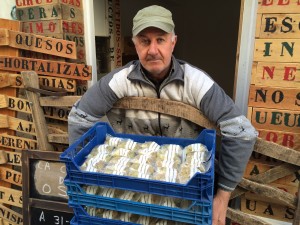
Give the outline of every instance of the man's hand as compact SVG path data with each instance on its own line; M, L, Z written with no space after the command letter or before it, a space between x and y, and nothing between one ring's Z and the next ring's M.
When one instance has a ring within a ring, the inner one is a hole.
M213 218L212 225L225 225L226 219L226 215L228 204L230 198L231 192L223 191L225 190L218 189L213 201Z

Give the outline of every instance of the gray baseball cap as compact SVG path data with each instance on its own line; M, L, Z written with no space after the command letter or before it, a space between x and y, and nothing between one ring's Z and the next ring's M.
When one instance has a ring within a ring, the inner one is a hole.
M133 19L133 25L132 32L133 36L135 36L140 32L146 28L151 27L155 27L160 29L168 33L171 33L175 26L173 21L172 18L172 13L168 10L160 6L156 5L153 5L139 10Z

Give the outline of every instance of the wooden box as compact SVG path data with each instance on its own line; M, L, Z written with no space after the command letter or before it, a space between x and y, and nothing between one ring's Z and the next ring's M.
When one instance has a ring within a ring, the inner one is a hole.
M83 10L80 8L65 4L59 4L61 3L57 4L42 5L38 6L28 7L17 8L16 11L16 15L18 20L26 22L27 21L35 21L50 20L54 20L58 19L65 20L81 22L83 21Z

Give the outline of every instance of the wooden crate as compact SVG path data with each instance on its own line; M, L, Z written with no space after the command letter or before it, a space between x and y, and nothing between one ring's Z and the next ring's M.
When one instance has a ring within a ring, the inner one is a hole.
M242 212L254 215L268 218L276 220L284 221L292 223L295 216L295 209L289 208L291 207L283 206L278 204L255 200L244 198L246 197L241 197L241 210Z
M268 87L262 86L252 85L250 86L249 99L248 106L260 108L267 108L278 109L285 110L283 109L292 110L300 110L300 90L297 88L292 88Z
M270 160L270 159L262 157L263 158L258 159L254 159L252 158L248 163L245 170L244 175L245 178L249 178L253 175L257 175L263 173L267 171L275 166L280 162L275 162ZM279 184L293 187L297 188L299 184L300 176L300 169L299 171L295 173L279 179L273 182L272 183L272 184L277 185Z
M279 13L277 12L286 13L300 13L299 1L297 0L290 0L286 1L278 0L258 0L258 13Z
M69 5L70 6L77 7L82 9L83 6L82 1L83 0L46 0L32 1L26 0L28 1L20 0L16 0L16 8L33 7L37 6L50 5L56 4L60 3Z
M255 62L257 63L253 63L251 84L273 87L300 88L300 77L299 75L300 63L283 63L263 62Z
M295 150L300 151L300 133L290 132L286 132L282 131L270 130L260 129L258 130L259 134L259 138L260 137L265 140L273 142L278 144Z
M258 31L258 35L255 37L262 38L287 38L285 39L294 38L299 38L300 32L298 25L299 25L300 19L300 14L290 14L278 13L276 14L259 14L262 16L258 21L257 19L257 24L259 27Z
M299 62L300 60L300 39L257 39L255 40L254 53L254 61L267 62Z
M61 34L63 35L65 33L77 35L84 35L84 24L81 22L62 20L57 19L55 20L34 21L32 22L22 22L22 31L28 33L33 33L43 35L47 34L48 35L54 35Z
M296 133L300 133L300 111L284 110L274 109L262 108L250 107L248 108L252 108L251 115L247 116L251 118L251 121L253 125L256 129L261 129L272 130L290 132Z
M28 7L17 8L16 11L17 20L26 22L31 21L55 20L57 19L73 21L82 22L83 20L83 11L81 8L75 7L66 4L58 4L42 5L38 6Z

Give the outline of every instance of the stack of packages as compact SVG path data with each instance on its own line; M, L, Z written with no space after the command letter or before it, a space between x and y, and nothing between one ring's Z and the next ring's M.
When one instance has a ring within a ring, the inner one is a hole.
M92 133L96 126L89 131L91 136L84 136L63 153L61 159L66 162L68 175L65 181L68 188L69 203L75 210L76 215L80 214L77 219L78 224L85 224L82 220L82 215L90 221L102 224L112 224L117 221L121 224L143 224L147 225L174 224L211 224L211 215L213 182L214 135L208 135L204 132L194 141L183 139L128 135L118 136L118 134L107 132ZM89 142L95 146L87 145L79 152L74 153L81 143L85 143L85 138L90 139L93 135L102 137L102 143ZM74 161L79 162L76 166L79 171L74 171ZM78 179L78 172L84 180ZM70 162L70 158L75 157Z

